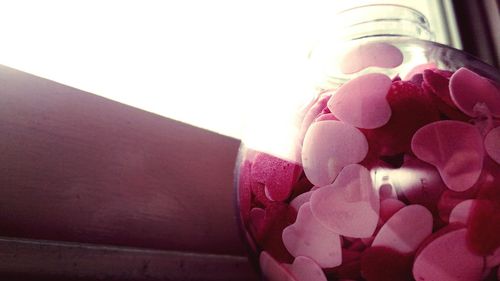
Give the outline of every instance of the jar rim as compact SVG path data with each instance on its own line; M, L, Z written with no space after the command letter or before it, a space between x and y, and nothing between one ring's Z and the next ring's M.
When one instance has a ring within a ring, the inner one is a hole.
M338 35L342 38L353 40L369 37L382 36L398 36L413 37L413 38L433 41L434 35L431 29L428 19L419 11L413 8L407 6L396 4L368 4L354 7L340 11L335 16L336 25L340 26L341 34Z

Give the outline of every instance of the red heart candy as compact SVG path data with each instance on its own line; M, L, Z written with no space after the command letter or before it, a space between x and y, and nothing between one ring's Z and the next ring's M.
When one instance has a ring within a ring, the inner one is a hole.
M368 281L411 281L411 269L412 255L404 255L392 249L384 247L371 247L364 251L361 258L361 275Z
M281 262L290 262L294 259L286 249L282 240L282 233L284 229L295 221L296 217L296 211L287 204L275 202L266 207L263 225L263 233L261 241L257 241L258 245L273 256L277 260Z

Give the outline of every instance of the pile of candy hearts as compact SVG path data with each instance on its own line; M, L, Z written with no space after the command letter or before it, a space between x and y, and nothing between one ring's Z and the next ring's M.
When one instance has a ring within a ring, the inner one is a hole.
M500 91L495 83L464 67L452 72L428 65L416 69L403 80L398 77L392 79L381 73L371 73L358 76L335 90L322 92L310 106L302 121L301 161L295 163L259 151L245 150L239 170L238 197L241 217L259 259L261 272L270 281L381 280L456 281L500 280L500 248ZM342 66L346 73L355 72L370 66L394 67L401 63L402 57L395 47L380 44L356 49L357 57L363 58L364 53L380 47L389 55L383 60L352 60Z

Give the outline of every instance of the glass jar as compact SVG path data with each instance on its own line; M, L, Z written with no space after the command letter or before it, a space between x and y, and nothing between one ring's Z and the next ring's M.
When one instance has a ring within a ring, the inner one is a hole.
M258 131L248 134L272 141L278 140L278 146L258 147L244 138L235 170L238 218L250 256L266 281L286 280L306 281L325 280L437 280L499 280L500 248L500 78L498 70L461 51L430 41L433 37L425 17L413 9L395 5L369 5L345 11L335 17L340 31L336 37L323 40L311 51L310 58L315 85L311 99L303 108L293 108L294 116L275 130L282 135L259 135Z

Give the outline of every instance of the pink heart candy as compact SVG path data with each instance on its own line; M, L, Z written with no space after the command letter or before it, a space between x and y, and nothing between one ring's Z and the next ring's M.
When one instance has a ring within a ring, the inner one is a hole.
M303 193L294 198L290 203L290 206L294 208L297 211L299 211L300 207L309 201L313 191L309 191L304 193Z
M328 107L335 116L340 120L359 128L371 129L380 127L387 123L391 116L391 109L386 97L392 83L391 79L387 75L376 73L370 73L358 77L351 80L340 87L328 102Z
M296 257L290 269L290 270L297 281L327 281L326 277L320 266L311 259L307 257L303 256L298 256L300 257Z
M313 214L317 220L329 229L344 236L359 238L366 238L371 236L375 231L379 218L379 200L378 195L372 185L369 171L363 166L357 164L354 164L344 167L333 184L322 187L314 192L310 200L310 206Z
M344 56L340 64L341 71L345 74L351 74L362 70L368 67L372 66L384 68L393 68L399 66L403 60L403 54L398 48L390 44L375 42L361 45L354 48Z
M473 186L478 179L481 173L483 162L483 142L481 134L474 126L464 122L448 120L434 122L419 129L413 136L411 146L414 153L418 158L435 166L438 170L444 182L449 189L460 192L468 189Z
M338 120L338 118L336 118L336 116L331 113L328 113L320 115L313 121L316 122L328 120Z
M262 251L259 257L259 262L262 273L267 279L269 281L300 281L295 279L293 275L283 266L279 263L270 255L266 251Z
M327 103L329 100L331 96L331 94L324 94L320 96L319 96L312 106L309 109L302 120L299 136L303 137L309 127L317 117L319 117L322 111L326 108L327 108Z
M279 158L265 153L258 153L254 160L251 172L252 180L265 185L265 193L268 198L273 201L283 201L288 198L292 190L294 184L298 179L302 170L300 166L296 164Z
M337 234L326 228L319 222L315 218L312 214L310 207L310 203L305 203L299 210L296 222L284 229L282 235L283 242L288 251L295 257L302 256L306 256L314 260L320 267L327 268L335 267L341 264L342 260L341 243L340 236Z
M480 281L484 265L484 257L473 254L468 248L466 241L466 229L463 228L458 230L452 231L443 235L438 237L425 246L416 257L413 266L413 273L415 280L438 281Z
M482 104L486 105L492 115L496 117L500 117L500 91L487 79L466 68L462 67L453 74L450 79L450 86L449 84L451 98L458 108L467 115L474 117L478 116L478 112L474 111L477 104Z
M381 200L380 207L380 218L384 223L396 213L401 209L406 206L404 203L396 199L390 198L389 198L382 201Z
M309 128L304 139L302 151L302 162L305 173L310 182L317 186L323 186L332 183L342 168L347 165L360 162L366 155L368 151L368 144L365 136L359 130L348 124L338 121L323 121L312 124Z
M497 127L493 129L486 135L484 142L484 147L487 153L496 163L500 164L500 127Z
M469 217L470 212L472 207L476 200L470 199L469 200L465 200L456 205L452 210L449 217L449 223L451 223L458 222L463 224L467 224Z
M424 207L420 205L409 205L401 209L389 218L379 231L372 244L373 247L378 246L384 246L395 250L404 254L408 254L416 251L421 242L432 233L433 219L432 214Z

